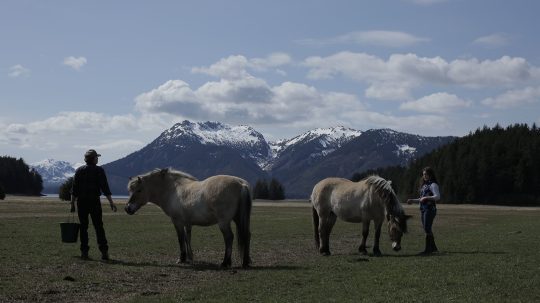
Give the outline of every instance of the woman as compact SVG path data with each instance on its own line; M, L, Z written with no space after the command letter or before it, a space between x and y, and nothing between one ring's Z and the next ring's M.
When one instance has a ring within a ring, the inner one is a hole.
M422 180L422 184L420 188L420 198L416 199L408 199L407 204L420 203L421 217L423 228L426 234L425 245L425 249L421 254L425 255L433 253L438 251L434 238L432 230L432 225L437 212L436 202L440 200L440 193L438 184L434 170L430 167L423 168Z

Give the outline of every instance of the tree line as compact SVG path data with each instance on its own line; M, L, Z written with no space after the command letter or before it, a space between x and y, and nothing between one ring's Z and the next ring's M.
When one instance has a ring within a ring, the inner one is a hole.
M22 158L17 159L9 156L0 156L0 196L7 194L40 195L43 188L43 183L41 175L36 171L27 165Z
M284 188L280 182L273 177L269 183L266 179L258 179L253 189L253 198L256 199L281 200L285 200L285 192Z
M443 203L502 204L513 205L540 205L540 148L540 129L534 124L530 127L526 124L516 124L503 128L497 124L491 128L486 126L435 150L413 161L406 167L397 166L378 169L354 174L351 179L356 182L368 175L377 174L386 179L392 180L394 188L401 199L418 196L418 190L420 185L422 169L427 166L432 167L435 171L440 186Z

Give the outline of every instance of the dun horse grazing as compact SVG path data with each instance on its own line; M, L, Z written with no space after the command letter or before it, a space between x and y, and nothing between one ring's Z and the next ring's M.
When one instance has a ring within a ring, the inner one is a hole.
M366 242L369 232L369 222L373 220L376 228L373 249L373 254L380 257L379 241L382 224L386 215L388 222L388 230L393 249L398 252L401 248L401 240L403 233L407 232L407 220L410 216L405 215L403 209L396 196L391 186L391 182L377 176L370 176L358 182L353 182L349 180L340 178L327 178L315 185L311 197L315 241L320 253L324 255L330 255L329 242L329 236L337 218L350 222L363 224L362 241L359 247L359 252L367 255Z
M250 262L249 250L251 233L250 232L250 220L252 201L247 181L237 177L223 175L213 176L201 181L185 173L170 169L160 169L130 179L128 186L130 196L124 211L131 215L148 202L156 204L171 218L176 230L180 247L180 257L177 261L183 263L193 263L193 255L191 245L191 231L193 225L207 226L217 224L222 232L225 243L225 254L221 267L231 267L232 244L234 236L231 227L231 221L235 222L237 229L238 246L242 260L242 267L248 267Z

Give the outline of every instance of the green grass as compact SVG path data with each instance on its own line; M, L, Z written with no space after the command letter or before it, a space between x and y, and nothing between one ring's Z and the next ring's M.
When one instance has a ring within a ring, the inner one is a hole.
M177 265L178 246L174 229L169 219L155 206L147 205L134 217L119 211L116 215L105 209L104 221L113 261L108 263L100 262L94 232L90 230L91 261L80 261L78 245L61 243L59 223L68 217L68 204L45 199L9 197L0 203L0 302L55 302L66 301L89 302L375 302L397 301L414 302L486 302L503 301L526 302L540 301L539 280L540 260L538 234L540 230L540 210L517 210L509 208L465 208L441 206L434 225L436 240L441 253L430 257L415 256L423 247L423 237L416 208L407 207L408 213L415 215L410 224L410 232L402 239L403 251L392 253L386 230L382 232L381 247L383 257L362 256L357 253L362 226L338 221L331 234L331 257L319 256L313 245L310 208L304 206L292 207L254 206L252 218L252 269L242 270L235 246L234 250L233 269L221 271L218 266L223 256L223 239L217 227L193 227L194 265Z

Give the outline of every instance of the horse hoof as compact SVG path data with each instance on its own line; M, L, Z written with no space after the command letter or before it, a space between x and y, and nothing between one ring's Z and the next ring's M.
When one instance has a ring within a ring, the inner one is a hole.
M231 264L223 263L221 263L220 268L221 269L229 269L231 268Z
M369 252L365 249L359 249L359 253L362 255L367 255L368 253Z
M323 251L325 252L321 252L319 253L323 256L329 256L332 254L328 251Z
M374 256L377 257L381 257L382 255L383 254L379 251L375 251L377 252L374 252Z

